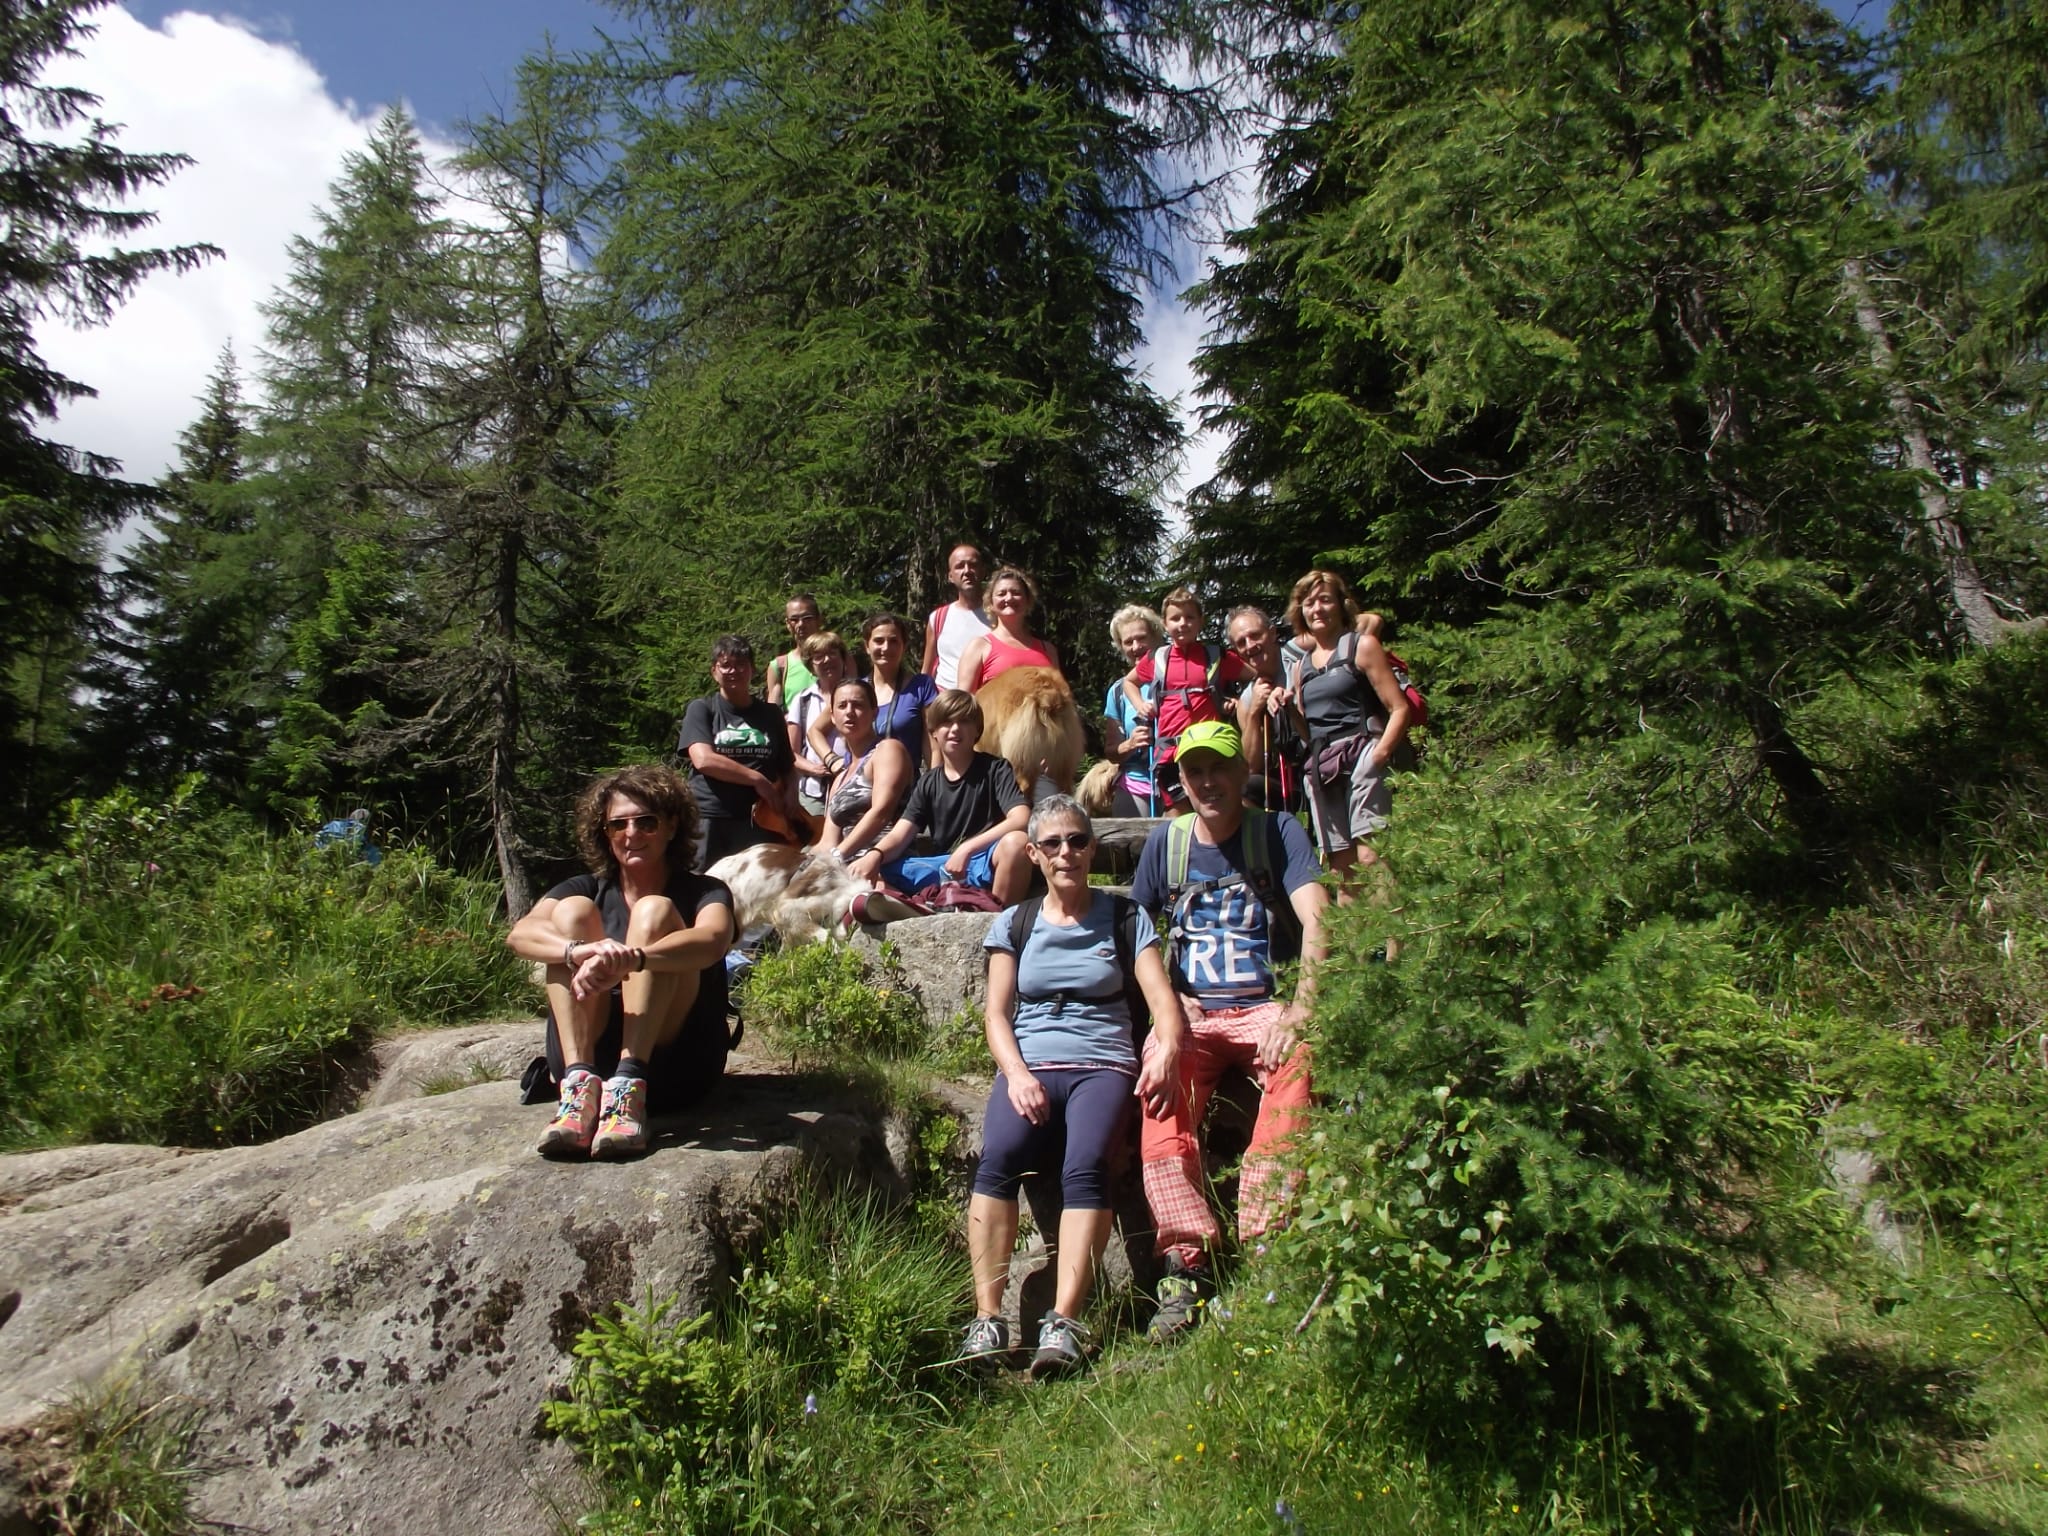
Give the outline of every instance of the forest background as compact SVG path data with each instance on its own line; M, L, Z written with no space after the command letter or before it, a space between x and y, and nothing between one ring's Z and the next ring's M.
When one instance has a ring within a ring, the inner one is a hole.
M51 416L80 386L41 361L38 319L104 319L145 274L204 263L202 247L147 248L146 196L179 159L87 130L100 106L41 80L95 4L0 6L7 224L0 243L0 477L4 477L0 810L8 839L8 1070L33 1105L49 1045L183 977L163 932L117 987L86 909L204 887L210 848L292 863L310 825L359 803L400 836L422 884L481 867L513 911L565 860L565 803L592 770L665 752L717 632L738 627L769 652L787 592L814 590L831 619L934 606L945 548L965 538L1032 570L1084 698L1107 681L1106 614L1175 580L1271 608L1310 565L1336 565L1385 613L1431 697L1433 744L1386 841L1399 902L1352 914L1323 1012L1324 1081L1356 1111L1312 1173L1304 1264L1349 1327L1349 1371L1426 1358L1446 1402L1548 1403L1574 1368L1619 1380L1608 1421L1696 1457L1707 1425L1753 1423L1805 1368L1735 1300L1816 1236L1811 1173L1844 1126L1875 1139L1896 1203L2039 1332L2048 1291L2043 1189L2044 738L2042 341L2048 310L2048 13L2004 0L1907 2L1867 33L1812 4L1073 5L904 0L846 11L797 3L623 4L602 46L534 57L445 168L395 110L344 168L271 304L261 352L221 358L170 476L146 486L52 440ZM1131 364L1145 286L1180 233L1214 212L1195 166L1233 140L1257 153L1258 198L1190 295L1213 328L1199 359L1203 420L1224 436L1220 470L1165 517L1182 427ZM152 1122L137 1107L66 1129L14 1111L8 1137L265 1135L297 1112ZM496 985L441 954L388 996L419 1017L457 1013ZM331 941L316 1049L359 1028L370 1005ZM1383 1226L1396 1208L1427 1211L1477 1251L1449 1255L1409 1232L1392 1282ZM1615 1265L1622 1229L1660 1232L1656 1275ZM1405 939L1401 966L1363 963L1389 931Z

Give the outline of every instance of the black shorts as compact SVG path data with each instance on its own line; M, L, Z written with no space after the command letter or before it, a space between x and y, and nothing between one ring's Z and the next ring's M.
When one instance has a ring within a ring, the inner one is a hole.
M717 989L716 1009L699 1006L686 1016L676 1034L656 1049L648 1063L648 1106L651 1113L660 1114L682 1109L703 1098L722 1077L732 1040L725 1014L723 987ZM623 1051L623 1010L620 990L612 989L606 1026L587 1064L601 1076L608 1076L616 1069ZM558 1088L568 1065L551 1010L547 1022L545 1048L549 1075Z

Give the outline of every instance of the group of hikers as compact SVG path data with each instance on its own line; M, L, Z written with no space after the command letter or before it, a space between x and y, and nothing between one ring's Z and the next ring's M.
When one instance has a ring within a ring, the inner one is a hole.
M1012 1352L1003 1310L1022 1181L1034 1172L1058 1184L1055 1306L1040 1322L1030 1373L1055 1376L1083 1364L1089 1339L1080 1320L1110 1229L1109 1160L1137 1113L1143 1183L1163 1272L1148 1335L1164 1341L1196 1324L1213 1292L1222 1234L1201 1167L1200 1131L1208 1101L1226 1072L1250 1074L1262 1096L1239 1176L1237 1236L1250 1244L1273 1225L1287 1194L1286 1144L1309 1103L1309 1060L1298 1034L1313 1004L1331 870L1346 901L1389 814L1388 773L1421 703L1340 575L1314 569L1293 586L1284 642L1268 614L1246 606L1227 615L1224 648L1203 643L1200 600L1177 587L1160 606L1119 608L1108 629L1128 668L1103 701L1108 812L1163 817L1145 840L1128 898L1091 884L1096 827L1082 800L1044 785L1028 797L1009 764L977 750L984 724L977 692L1011 667L1060 667L1057 649L1030 632L1037 591L1025 572L1005 566L984 581L982 553L963 544L947 560L956 599L931 613L916 670L909 624L885 612L860 625L865 674L807 594L785 607L792 648L771 660L759 698L751 643L726 634L712 648L713 693L689 705L677 743L692 776L653 764L602 775L580 799L575 832L590 872L557 885L511 928L510 947L547 968L549 1072L559 1103L539 1145L549 1157L630 1157L649 1145L648 1117L699 1098L720 1075L727 1044L727 952L735 940L731 893L702 870L763 840L794 838L872 888L910 894L944 885L988 893L986 1036L996 1068L967 1223L976 1304L961 1358L995 1362ZM1299 960L1291 993L1282 996L1280 965Z

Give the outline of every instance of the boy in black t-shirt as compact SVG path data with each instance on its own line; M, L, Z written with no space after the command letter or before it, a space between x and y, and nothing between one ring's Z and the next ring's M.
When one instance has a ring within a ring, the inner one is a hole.
M899 819L869 852L851 861L849 869L858 878L882 882L898 890L912 893L950 880L984 890L1007 906L1023 899L1030 882L1026 829L1030 809L1009 763L975 750L983 729L982 709L972 694L952 688L939 694L925 711L926 731L939 750L939 765L926 771L914 786ZM912 856L910 850L920 837L939 853Z
M755 667L751 643L743 636L728 633L715 642L710 665L717 690L687 706L677 744L694 770L690 784L699 811L694 866L703 870L727 855L775 838L775 834L756 825L755 804L765 804L785 826L796 826L793 762L783 710L751 696Z

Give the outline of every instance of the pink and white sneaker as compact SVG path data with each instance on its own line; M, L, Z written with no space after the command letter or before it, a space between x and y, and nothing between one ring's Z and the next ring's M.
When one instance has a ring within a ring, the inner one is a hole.
M590 1155L594 1134L598 1128L603 1081L594 1072L576 1069L566 1074L560 1086L559 1109L537 1142L537 1150L544 1156L562 1158Z
M638 1155L647 1149L650 1138L646 1123L647 1083L643 1078L613 1078L603 1085L602 1109L595 1134L589 1145L592 1158L622 1158Z

